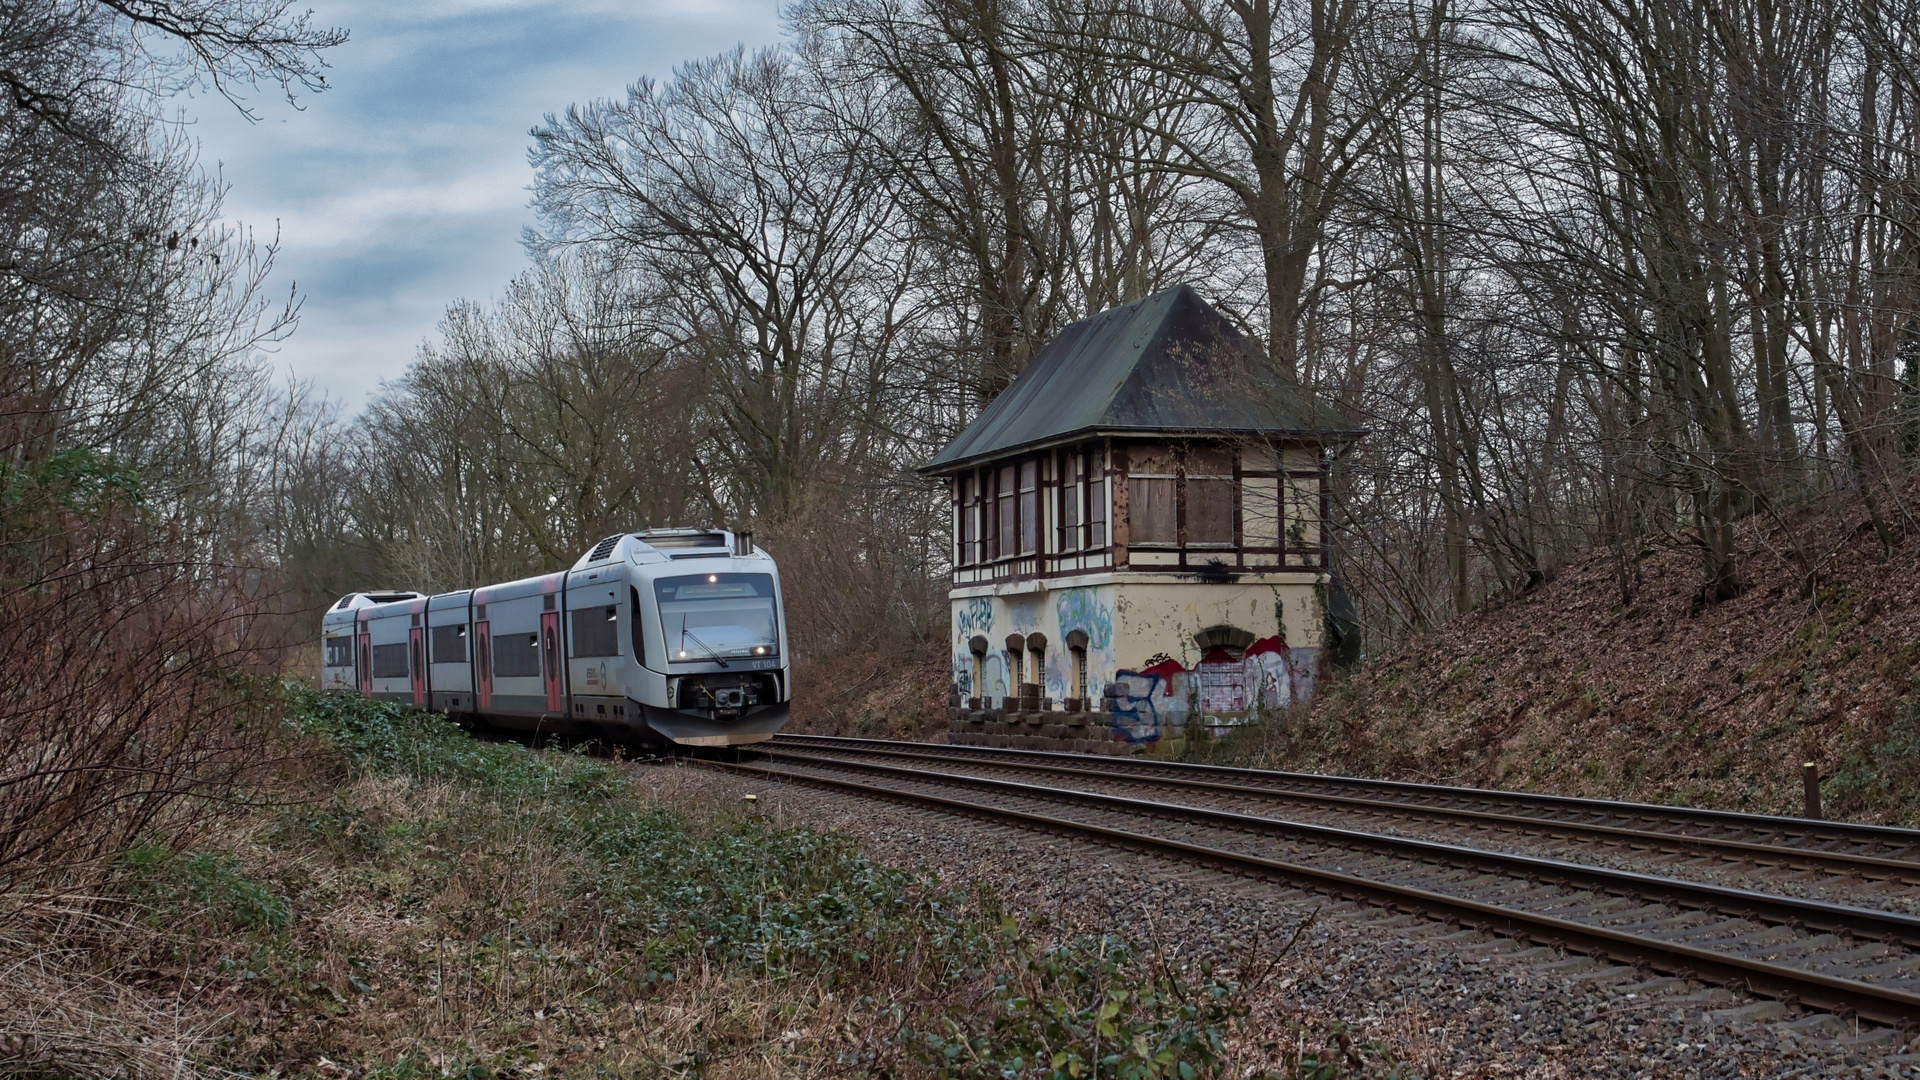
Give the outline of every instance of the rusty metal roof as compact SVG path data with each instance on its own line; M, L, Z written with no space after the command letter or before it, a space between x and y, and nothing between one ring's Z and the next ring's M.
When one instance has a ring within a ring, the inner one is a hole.
M1317 439L1361 433L1356 427L1295 382L1274 371L1259 349L1189 286L1181 285L1081 320L1065 328L960 435L920 471L936 475L1023 449L1099 434L1135 434L1307 436Z

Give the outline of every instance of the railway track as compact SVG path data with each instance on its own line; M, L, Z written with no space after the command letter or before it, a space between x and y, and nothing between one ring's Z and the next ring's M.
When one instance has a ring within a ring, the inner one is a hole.
M1920 1026L1920 918L1891 911L1789 897L1594 866L1179 802L1171 793L1216 793L1216 785L1251 787L1266 795L1324 780L1315 798L1349 798L1378 782L1130 761L1090 763L1084 756L784 736L772 744L773 760L724 766L771 780L798 782L1107 843L1291 884L1581 954L1592 967L1624 966L1712 982L1883 1023ZM1901 830L1708 813L1740 836L1737 858L1751 858L1748 847L1786 848L1787 859L1816 854L1828 873L1835 858L1865 859L1874 872L1904 881L1915 866L1885 854L1913 843ZM1572 821L1551 823L1619 831L1621 815L1646 822L1659 842L1714 843L1710 838L1679 832L1691 811L1661 807L1632 807L1519 795L1505 808L1558 805ZM1428 789L1445 813L1496 814L1506 793ZM1120 777L1137 782L1144 773L1163 786L1170 798L1140 798L1067 786L1063 781ZM1813 827L1838 833L1864 828L1877 846L1868 855L1799 846ZM1023 780L978 775L1008 761L1035 766ZM1414 785L1383 785L1405 808Z
M1455 824L1483 833L1497 830L1625 847L1906 885L1920 885L1920 830L1537 794L1135 759L1106 759L1077 754L831 737L782 735L766 745L772 753L849 756L931 764L976 764L1000 771L1102 782L1122 782L1248 803L1310 805L1381 818Z

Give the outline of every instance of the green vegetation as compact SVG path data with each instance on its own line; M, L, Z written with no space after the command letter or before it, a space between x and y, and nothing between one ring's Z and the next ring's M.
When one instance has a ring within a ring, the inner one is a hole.
M1179 971L1120 938L1071 940L1010 916L991 891L960 889L873 861L848 837L774 823L681 772L473 738L442 718L357 699L292 692L293 760L306 772L271 805L220 819L185 851L147 844L118 856L108 880L113 933L92 943L95 980L111 969L129 1011L175 995L182 1004L176 1052L189 1069L297 1077L428 1078L878 1074L897 1076L1187 1078L1210 1075L1333 1076L1379 1056L1317 1057L1306 1034L1284 1052L1245 1034L1252 990L1209 970ZM0 1045L39 1046L37 1061L0 1056L0 1076L97 1076L153 1069L154 1039L124 1017L126 1053L107 1065L60 1053L61 1032L0 1026Z
M1845 816L1893 806L1905 807L1895 818L1899 824L1920 825L1913 802L1913 792L1920 787L1920 705L1911 693L1893 703L1894 720L1881 730L1852 731L1837 767L1822 786L1827 813Z

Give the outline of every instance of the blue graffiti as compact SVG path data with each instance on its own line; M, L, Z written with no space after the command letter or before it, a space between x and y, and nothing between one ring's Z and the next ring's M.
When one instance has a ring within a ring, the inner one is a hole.
M956 611L956 635L963 642L971 636L989 631L993 622L993 606L988 598L974 598Z
M995 698L1003 698L1009 695L1007 675L1008 671L1004 657L1004 652L987 654L983 667L982 682L985 695Z
M1056 601L1056 611L1060 631L1063 635L1075 629L1083 630L1088 635L1090 649L1105 650L1112 640L1113 622L1111 609L1101 601L1097 590L1088 586L1060 591Z
M1153 700L1154 693L1161 687L1162 676L1158 674L1144 674L1128 671L1117 672L1116 689L1111 717L1111 732L1115 737L1134 744L1159 740L1161 731L1159 715ZM1145 693L1135 693L1134 680L1145 681Z

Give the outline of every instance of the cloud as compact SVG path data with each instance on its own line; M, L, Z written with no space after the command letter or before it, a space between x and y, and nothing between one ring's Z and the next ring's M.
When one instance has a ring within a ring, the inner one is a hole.
M397 377L452 300L495 296L528 264L518 238L529 223L528 129L574 102L619 96L640 76L667 77L676 65L744 44L753 49L779 40L778 0L659 0L640 6L625 0L426 0L412 3L366 0L314 0L314 23L349 28L352 39L330 57L329 92L304 98L300 111L256 94L261 123L249 124L216 98L189 101L207 165L217 165L230 185L227 216L269 237L279 225L278 290L295 281L305 300L300 328L275 353L275 360L358 408L382 380Z
M403 229L420 226L443 227L449 219L479 215L516 216L527 201L528 170L524 166L455 175L443 182L370 187L348 190L279 217L283 245L290 249L315 250L362 242Z

